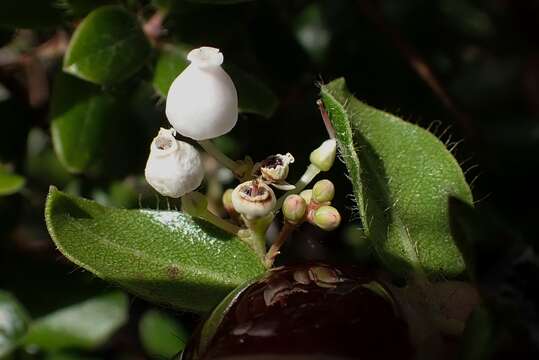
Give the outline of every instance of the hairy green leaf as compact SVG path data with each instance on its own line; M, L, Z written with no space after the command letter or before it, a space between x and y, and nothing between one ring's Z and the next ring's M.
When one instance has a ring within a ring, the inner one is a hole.
M263 272L264 268L262 262L248 246L238 238L223 232L210 224L177 211L127 210L107 208L92 201L70 196L51 187L46 206L46 220L49 231L59 250L72 261L102 278L119 284L135 294L152 301L178 308L199 312L206 312L219 302L227 293L246 280Z
M471 204L472 200L471 191L457 162L439 139L424 129L369 106L353 97L346 88L345 80L341 78L323 86L321 90L322 98L336 132L342 157L348 169L364 230L380 257L387 267L397 274L403 275L410 271L421 272L433 277L450 277L460 274L465 267L462 257L452 239L449 226L448 205L449 196L454 196Z
M2 359L9 355L19 344L21 339L26 333L30 319L25 310L22 306L10 293L0 290L0 359Z
M13 173L9 171L0 165L0 196L10 195L15 193L19 191L20 189L24 187L25 183L25 178L19 175Z
M143 66L150 52L150 45L139 24L138 19L120 6L109 5L101 7L91 12L78 27L72 38L64 58L64 71L68 72L85 80L99 84L111 84L120 82L130 77Z
M128 300L126 295L120 292L108 293L59 310L36 320L31 325L27 335L24 340L25 345L36 346L45 351L56 351L69 348L92 349L101 345L109 339L111 335L127 322L128 314Z
M256 114L268 118L272 116L276 109L278 104L278 100L275 94L265 85L251 75L233 65L225 63L223 66L235 84L238 94L238 106L240 112ZM166 45L161 50L154 70L153 83L154 87L161 97L166 97L169 89L173 81L189 64L186 57L191 48L185 45Z
M146 352L154 358L159 359L169 359L177 353L183 350L189 338L190 334L185 327L170 316L163 312L155 310L150 310L143 315L139 325L139 332L141 342Z
M51 109L51 131L54 149L58 158L67 170L74 173L83 172L96 163L104 153L110 130L115 122L119 112L118 105L114 98L102 92L99 87L65 74L59 74L54 85Z

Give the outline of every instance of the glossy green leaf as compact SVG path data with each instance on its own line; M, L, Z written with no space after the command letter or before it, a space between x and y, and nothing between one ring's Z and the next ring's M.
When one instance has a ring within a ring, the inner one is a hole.
M57 78L54 85L51 108L51 131L54 149L58 158L67 170L74 173L83 172L96 163L105 152L105 146L119 112L119 106L113 97L102 92L98 87L86 82L65 74L60 74Z
M10 293L0 290L0 359L2 359L9 355L19 344L21 339L26 333L30 319L25 310L22 306Z
M155 89L161 97L165 98L173 81L189 64L186 57L191 48L183 45L170 46L172 45L165 45L160 51L155 67L152 81Z
M19 175L13 173L4 168L0 164L0 196L10 195L15 193L24 187L25 183L25 178Z
M278 100L275 94L265 85L251 75L233 65L225 63L223 66L234 82L238 93L239 109L240 112L257 114L268 118L272 116L276 109L278 104ZM155 67L153 79L153 83L154 87L161 97L165 97L173 81L189 64L186 57L191 48L185 45L167 45L162 48Z
M12 28L39 28L57 25L61 23L67 11L66 3L61 0L2 0L0 10L0 25L6 26Z
M457 162L441 141L427 131L413 124L404 121L397 117L369 106L353 97L346 88L345 80L341 78L321 87L322 98L336 132L341 154L348 169L364 230L384 264L397 274L404 275L410 271L421 272L435 278L456 276L465 269L464 261L451 236L449 224L448 207L449 196L454 196L471 204L472 197L469 187Z
M182 325L170 316L163 312L155 310L150 310L144 314L139 324L139 332L141 342L147 354L156 359L169 359L177 353L183 350L189 338L190 334Z
M129 78L143 66L150 52L150 45L140 26L137 18L121 7L112 5L98 8L89 14L78 27L72 38L64 58L64 71L68 72L85 80L99 84L113 84Z
M59 250L72 261L106 280L115 282L143 298L177 308L200 312L208 311L234 288L246 280L263 272L264 268L261 261L247 245L236 237L223 232L206 222L176 211L130 210L107 208L91 201L67 195L51 187L46 206L46 220L49 231Z
M46 351L56 351L64 349L93 349L103 344L122 326L128 321L128 299L126 295L120 292L108 293L59 310L36 320L31 325L27 335L24 340L24 344L28 346L35 346Z

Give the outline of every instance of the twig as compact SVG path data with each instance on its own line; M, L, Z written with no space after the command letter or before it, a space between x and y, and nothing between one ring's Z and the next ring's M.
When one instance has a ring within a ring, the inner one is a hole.
M147 37L153 42L157 42L160 36L163 35L164 31L162 24L165 17L165 13L158 10L153 14L143 26L143 30Z
M286 221L280 232L278 237L272 245L268 251L265 257L265 262L268 269L273 265L275 259L280 253L280 249L285 242L293 231L295 227L294 225Z

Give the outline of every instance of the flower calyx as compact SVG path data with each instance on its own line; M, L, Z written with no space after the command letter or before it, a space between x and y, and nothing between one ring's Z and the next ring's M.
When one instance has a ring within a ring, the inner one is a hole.
M263 217L269 214L274 210L276 203L276 198L272 189L266 184L258 179L254 179L240 184L232 192L231 200L235 210L248 220L251 220Z

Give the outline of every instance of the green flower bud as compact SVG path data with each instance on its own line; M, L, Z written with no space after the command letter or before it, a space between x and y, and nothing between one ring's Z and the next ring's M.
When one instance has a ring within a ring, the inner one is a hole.
M308 190L304 190L298 195L300 196L304 199L307 204L309 204L311 202L312 196L312 190L310 189L306 189Z
M331 231L337 228L341 221L341 217L337 209L328 205L324 205L326 206L322 206L316 210L313 219L313 223L320 228L326 231Z
M302 221L306 213L307 205L305 201L301 196L297 195L289 195L284 201L282 209L284 217L287 221L293 224L297 224Z
M336 139L330 139L325 141L316 149L310 154L310 162L322 171L328 171L332 166L334 162L336 155Z
M313 186L312 193L312 199L316 202L320 204L326 203L330 203L333 198L335 193L335 189L334 184L329 180L325 179L319 181Z
M228 213L234 213L236 212L234 206L232 202L232 197L233 189L228 189L223 193L222 200L223 206L227 212Z

